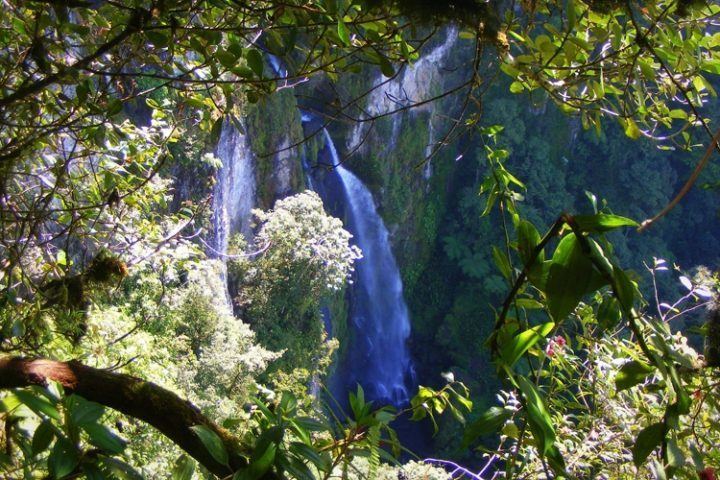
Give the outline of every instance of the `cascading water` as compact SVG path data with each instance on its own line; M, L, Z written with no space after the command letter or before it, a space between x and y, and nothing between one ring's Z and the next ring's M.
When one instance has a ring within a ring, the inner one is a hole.
M357 262L352 284L350 288L348 316L351 334L351 339L345 355L335 373L334 382L337 396L345 397L347 391L356 389L356 383L362 386L368 399L400 405L407 403L410 389L414 382L414 374L407 343L410 333L410 324L408 310L403 297L403 287L398 267L391 250L388 231L377 211L372 195L365 185L351 172L341 165L333 141L325 129L326 149L335 168L333 172L342 187L347 228L353 235L356 243L363 252L363 258Z
M239 131L231 120L224 121L216 151L216 156L222 161L222 166L218 172L213 194L213 218L214 234L213 243L210 247L211 255L222 260L222 267L220 273L221 280L225 288L226 304L232 311L232 305L230 295L227 289L227 273L225 265L225 261L228 251L230 236L234 233L239 232L249 241L252 235L251 224L251 211L255 204L256 185L252 153L246 135Z
M213 213L214 235L213 253L220 258L227 254L230 236L236 232L242 233L245 238L249 240L252 234L251 225L251 211L255 203L256 184L252 154L246 135L240 132L231 121L226 120L222 128L217 148L217 157L222 161L222 166L218 172L213 194Z

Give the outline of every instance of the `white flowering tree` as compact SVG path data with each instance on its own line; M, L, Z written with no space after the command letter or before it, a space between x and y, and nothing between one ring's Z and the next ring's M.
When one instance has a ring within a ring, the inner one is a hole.
M278 201L273 209L267 212L254 210L260 229L254 240L255 251L248 256L240 256L230 263L230 275L239 280L237 302L243 317L248 319L269 348L276 350L286 349L283 362L290 367L317 368L321 357L324 334L323 323L319 313L322 300L329 297L342 289L353 270L354 261L361 257L361 251L350 243L351 234L344 229L340 220L327 214L318 195L310 190Z

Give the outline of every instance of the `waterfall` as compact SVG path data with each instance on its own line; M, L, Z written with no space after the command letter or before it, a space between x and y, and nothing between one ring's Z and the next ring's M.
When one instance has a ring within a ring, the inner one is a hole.
M376 116L430 99L433 95L432 89L440 83L443 61L446 56L457 40L457 28L450 27L444 42L419 59L414 64L406 66L402 72L391 80L383 76L379 76L374 83L373 90L369 97L365 112L367 117ZM348 152L358 147L364 135L366 123L356 123L350 135L348 145ZM389 145L391 149L399 132L401 119L400 115L394 115L392 119L392 132ZM413 107L410 112L427 111L432 111L432 102Z
M335 382L338 386L337 393L343 395L358 384L362 386L368 399L392 403L399 406L407 403L409 398L408 390L414 382L414 374L407 344L410 333L410 324L408 310L403 297L403 286L398 267L390 246L388 231L379 215L370 191L353 173L341 165L333 142L329 134L325 129L326 148L333 165L337 165L333 172L342 187L346 217L346 227L353 235L356 243L362 251L364 257L357 262L353 282L350 286L348 319L351 339L346 354L335 372Z
M248 241L251 237L251 211L255 203L256 184L252 154L246 135L240 132L230 120L226 120L223 124L216 152L216 156L221 160L222 166L218 172L213 194L213 209L214 241L213 248L215 256L222 257L227 254L230 237L233 233L240 232Z
M222 165L218 172L213 192L213 243L210 247L211 255L220 259L221 263L219 273L220 279L225 288L225 303L232 312L232 302L228 288L226 262L230 238L233 233L239 232L249 241L252 235L251 224L251 211L255 203L256 184L252 154L246 135L239 131L231 120L226 119L223 124L215 155L221 160Z

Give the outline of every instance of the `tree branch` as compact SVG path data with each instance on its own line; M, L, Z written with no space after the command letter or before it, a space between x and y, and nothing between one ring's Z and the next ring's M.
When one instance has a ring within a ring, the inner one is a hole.
M681 189L667 206L661 211L653 217L642 222L641 226L636 231L642 232L663 217L675 207L689 191L695 183L711 157L716 148L720 150L720 127L713 136L710 141L703 156L694 169L691 175Z
M226 477L247 464L238 439L203 415L197 407L172 392L153 383L132 376L86 366L76 361L63 362L44 359L36 359L17 357L0 357L0 389L20 388L35 385L45 386L49 380L57 381L68 391L132 417L139 419L153 426L214 474L220 477ZM229 467L217 462L190 427L203 424L219 436L229 453ZM276 478L271 472L265 478Z

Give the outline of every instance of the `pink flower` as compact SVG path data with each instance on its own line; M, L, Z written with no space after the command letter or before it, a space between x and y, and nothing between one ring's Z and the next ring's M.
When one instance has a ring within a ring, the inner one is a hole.
M547 346L545 352L547 356L552 357L557 353L561 353L563 349L566 344L566 341L564 337L558 335L549 341Z
M717 478L715 474L715 469L711 467L707 467L701 471L698 472L698 474L699 480L717 480Z

